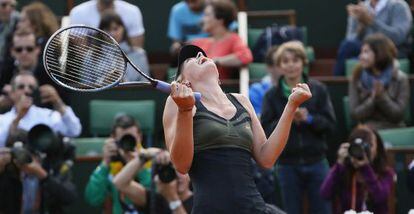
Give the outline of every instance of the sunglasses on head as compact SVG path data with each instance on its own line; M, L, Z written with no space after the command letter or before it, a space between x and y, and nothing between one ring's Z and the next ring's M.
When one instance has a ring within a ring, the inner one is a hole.
M26 88L31 89L29 90L34 91L37 87L35 85L29 84L17 84L16 87L17 90L22 90Z
M33 52L35 48L34 46L28 46L24 47L14 47L14 51L17 51L15 52L20 53L24 51L25 50L29 53Z
M16 7L16 3L14 2L2 2L1 4L0 2L0 7L4 9L5 8L8 6L12 8L15 8Z

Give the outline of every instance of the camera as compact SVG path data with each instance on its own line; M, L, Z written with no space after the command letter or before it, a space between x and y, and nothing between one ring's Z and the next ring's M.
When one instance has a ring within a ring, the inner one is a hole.
M159 176L160 181L164 183L169 183L177 178L177 175L175 170L171 162L167 163L169 164L154 164L154 174Z
M350 156L359 160L363 160L364 158L364 154L366 154L367 158L370 159L370 150L371 146L370 143L369 143L365 141L361 138L355 138L352 142L351 140L350 147L348 148L348 152Z
M17 164L22 165L28 164L32 162L32 159L30 151L23 147L23 143L19 141L18 141L14 143L12 148L11 151L11 156L12 158Z
M21 131L18 135L14 136L11 152L12 157L15 162L21 164L27 164L32 162L32 155L36 155L42 159L46 159L50 162L57 162L66 158L69 159L74 157L74 147L65 146L60 137L54 133L52 129L48 125L40 124L33 127L27 132Z
M118 148L121 149L126 152L131 152L135 150L136 146L136 138L132 135L128 134L121 136L120 140L119 140L115 142ZM111 161L119 161L124 162L123 158L122 157L118 151L117 155L111 157Z

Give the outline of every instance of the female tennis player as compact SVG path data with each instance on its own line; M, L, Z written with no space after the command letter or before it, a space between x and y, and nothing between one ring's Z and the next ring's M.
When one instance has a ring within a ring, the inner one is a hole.
M178 59L178 68L175 82L171 86L171 93L166 102L163 118L166 144L171 154L171 159L177 170L182 173L189 173L194 190L193 213L199 214L208 213L256 213L278 213L274 207L266 204L258 192L253 179L250 158L254 158L259 165L266 168L271 168L281 153L287 141L294 114L299 105L311 97L311 92L306 84L299 84L293 89L283 113L276 127L268 140L249 100L240 94L225 94L220 87L218 70L213 61L207 57L204 51L197 46L187 45L181 49ZM201 92L202 96L200 101L195 101L192 91Z

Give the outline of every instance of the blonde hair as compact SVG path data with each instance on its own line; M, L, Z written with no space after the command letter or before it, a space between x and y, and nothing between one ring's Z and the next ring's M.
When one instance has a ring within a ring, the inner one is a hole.
M302 60L304 66L308 64L308 60L307 58L305 49L302 42L298 41L290 41L285 43L284 43L280 46L278 48L275 54L275 64L278 66L280 66L283 55L287 52L290 52L294 54L294 55Z

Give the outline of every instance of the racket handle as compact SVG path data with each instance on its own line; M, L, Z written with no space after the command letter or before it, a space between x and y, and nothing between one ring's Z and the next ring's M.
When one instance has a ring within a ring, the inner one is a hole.
M171 85L168 83L161 81L158 80L156 85L156 89L157 89L163 92L167 93L171 93ZM201 97L201 93L197 92L192 93L194 94L194 98L198 101L200 101Z

